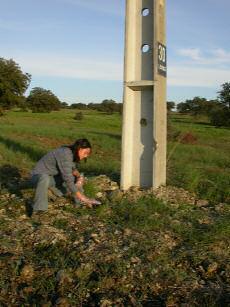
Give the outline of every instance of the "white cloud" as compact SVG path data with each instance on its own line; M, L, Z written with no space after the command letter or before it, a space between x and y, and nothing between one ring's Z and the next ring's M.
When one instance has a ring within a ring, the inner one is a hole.
M38 76L50 76L57 77L74 78L94 80L122 80L122 76L123 70L122 63L112 62L95 58L96 59L91 58L91 59L79 57L65 56L33 54L35 55L24 55L23 56L17 55L12 56L16 62L19 63L23 71L29 72L30 74Z
M220 64L230 64L230 52L227 51L221 48L205 51L205 52L200 50L199 48L186 48L182 49L178 49L177 52L180 56L190 59L190 63L205 65L210 65L212 66Z
M178 50L178 54L192 59L193 60L200 60L201 58L201 52L199 48L188 48L184 49L180 49Z
M216 49L212 51L211 52L216 60L216 61L224 63L230 63L230 52L225 51L224 49L219 48L217 49Z
M169 66L168 73L168 84L174 86L183 86L206 87L215 87L221 84L230 80L230 71L225 69L205 68L198 67L182 66Z
M80 55L60 54L54 54L29 53L27 54L14 51L2 52L0 53L4 57L6 53L8 58L13 58L21 67L23 71L32 74L32 76L47 77L46 76L78 79L95 80L109 80L122 81L123 77L123 65L122 61L112 61L108 59L97 58L99 57L92 58L84 57ZM168 66L168 84L172 86L216 87L225 82L229 82L230 78L230 69L221 67L196 65L189 63L188 64L180 63L174 64ZM218 59L227 60L229 55L229 54L220 50L216 52L218 55Z

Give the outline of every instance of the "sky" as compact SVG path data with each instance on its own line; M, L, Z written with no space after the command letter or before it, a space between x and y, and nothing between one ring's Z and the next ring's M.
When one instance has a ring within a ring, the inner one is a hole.
M69 104L79 102L88 103L93 102L97 103L105 99L112 99L122 103L123 79L124 42L125 5L125 0L0 0L0 57L7 59L11 58L18 63L22 71L32 74L32 80L27 95L33 87L40 87L51 90L59 99ZM167 100L178 103L197 96L204 97L208 99L215 99L224 82L230 82L230 41L229 37L230 27L230 0L166 0L167 6L167 60L168 64L167 93Z

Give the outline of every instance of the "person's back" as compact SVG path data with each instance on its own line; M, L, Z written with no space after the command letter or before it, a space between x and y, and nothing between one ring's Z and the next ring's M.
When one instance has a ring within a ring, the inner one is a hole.
M75 168L75 164L73 161L73 155L71 149L68 147L63 146L49 152L40 159L35 166L31 172L31 175L44 174L54 176L61 172L61 173L65 172L65 168L70 169L71 169Z

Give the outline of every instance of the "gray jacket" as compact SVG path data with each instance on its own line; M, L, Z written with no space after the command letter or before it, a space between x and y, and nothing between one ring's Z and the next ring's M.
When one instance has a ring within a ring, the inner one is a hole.
M31 172L31 175L44 174L51 175L49 176L61 175L62 179L66 183L67 187L70 192L75 193L77 192L77 189L75 185L75 178L72 173L75 168L76 170L76 166L73 160L73 154L70 148L66 147L63 146L49 152L39 160Z

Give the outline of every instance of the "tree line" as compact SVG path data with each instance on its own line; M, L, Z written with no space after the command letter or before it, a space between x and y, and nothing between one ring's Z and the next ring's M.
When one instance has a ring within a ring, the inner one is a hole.
M19 107L24 110L30 109L33 112L49 112L63 108L71 108L79 110L83 110L90 109L111 114L115 112L122 113L122 103L117 103L111 99L106 99L99 103L91 103L87 104L81 103L74 103L69 106L66 102L61 102L57 96L49 90L39 87L34 87L26 98L25 93L28 88L31 81L31 75L27 73L23 73L19 65L12 59L8 60L0 57L0 114L4 110L10 109L14 107ZM167 101L167 108L168 112L172 111L176 106L177 112L184 114L190 114L193 116L204 115L209 117L212 125L219 126L230 126L230 82L227 82L221 85L221 88L216 99L212 100L207 100L206 98L196 97L187 100L176 105L174 101Z
M196 117L199 116L205 116L209 117L211 124L215 126L223 126L230 127L230 82L225 82L227 83L222 84L220 90L216 99L212 100L207 100L206 98L196 97L192 98L194 99L189 99L184 102L177 104L177 111L182 114L189 114Z
M122 113L122 103L117 103L111 99L106 99L99 103L89 103L88 105L81 103L75 103L69 106L66 102L61 102L57 96L49 90L39 87L34 87L26 98L25 93L28 88L31 81L31 75L27 73L23 73L19 65L12 59L8 60L0 57L0 114L4 110L8 110L14 107L18 107L24 110L30 109L33 112L49 112L59 110L62 108L72 108L80 110L89 109L97 110L103 112L107 114L112 114L116 112Z

